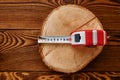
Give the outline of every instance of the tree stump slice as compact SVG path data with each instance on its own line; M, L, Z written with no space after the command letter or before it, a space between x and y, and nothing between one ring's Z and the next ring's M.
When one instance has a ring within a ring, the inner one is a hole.
M102 25L101 24L95 15L87 9L80 6L74 5L65 5L60 7L59 7L53 10L48 16L44 23L42 28L42 32L41 35L44 36L65 36L70 35L70 34L72 31L83 30L99 29L99 30L103 29ZM82 69L96 57L99 55L102 50L103 47L102 46L92 47L79 46L75 47L70 45L71 44L42 44L39 49L40 49L41 54L43 62L50 68L56 71L67 73L72 73Z

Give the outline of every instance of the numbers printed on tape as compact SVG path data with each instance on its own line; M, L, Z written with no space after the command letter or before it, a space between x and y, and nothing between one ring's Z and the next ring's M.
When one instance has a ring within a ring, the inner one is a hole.
M107 40L107 36L105 31L103 30L80 30L82 31L73 32L69 35L71 36L40 36L38 39L38 43L69 43L73 45L78 45L93 46L104 46L106 44Z

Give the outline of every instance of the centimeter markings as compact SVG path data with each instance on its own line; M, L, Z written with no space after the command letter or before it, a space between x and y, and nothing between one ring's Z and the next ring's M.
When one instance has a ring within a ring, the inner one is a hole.
M48 36L42 37L44 36L39 36L38 41L38 43L71 43L70 40L71 37L69 36Z

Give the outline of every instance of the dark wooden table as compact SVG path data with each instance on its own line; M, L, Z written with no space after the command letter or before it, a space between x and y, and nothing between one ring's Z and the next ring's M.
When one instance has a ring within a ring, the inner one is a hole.
M108 80L112 79L113 80L120 80L120 0L23 0L0 0L0 80L104 80ZM108 43L104 48L100 55L89 64L82 70L76 73L71 74L67 74L55 72L47 68L41 60L40 54L38 51L37 36L41 34L40 30L43 22L49 13L55 8L62 5L66 5L67 4L74 4L83 6L87 8L93 12L99 19L102 23L105 29L111 37L108 42Z

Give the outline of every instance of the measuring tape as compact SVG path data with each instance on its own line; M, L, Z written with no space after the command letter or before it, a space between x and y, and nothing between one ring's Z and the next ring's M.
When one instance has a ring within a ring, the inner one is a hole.
M106 44L107 40L107 33L103 30L83 30L79 31L73 32L69 35L71 36L39 36L38 41L38 43L68 43L72 45L78 45L93 46L104 46Z

